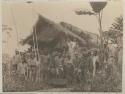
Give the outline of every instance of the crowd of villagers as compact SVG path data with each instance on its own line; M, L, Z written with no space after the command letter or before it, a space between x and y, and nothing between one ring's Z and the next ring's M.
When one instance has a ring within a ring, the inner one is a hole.
M69 45L68 50L62 49L64 50L60 51L56 50L50 53L46 51L39 51L39 60L35 55L35 53L33 48L32 47L27 50L28 51L23 52L15 51L15 55L13 58L13 62L11 70L17 73L19 78L25 80L23 81L28 80L32 82L40 81L47 82L51 80L52 79L64 79L68 82L65 84L71 85L76 83L77 84L81 84L83 83L92 81L93 77L98 73L101 73L102 71L102 67L106 67L104 68L109 74L112 70L112 68L108 68L112 63L116 62L116 48L115 50L111 49L111 51L105 43L104 58L104 62L103 62L105 66L101 66L103 65L100 60L99 55L100 54L99 49L88 49L84 47L80 47L76 42L71 41L68 45Z

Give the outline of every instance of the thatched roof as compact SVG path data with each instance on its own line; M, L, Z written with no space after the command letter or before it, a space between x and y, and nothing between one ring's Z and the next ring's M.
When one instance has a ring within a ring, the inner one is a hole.
M65 28L69 30L80 37L86 41L89 40L90 43L91 41L91 44L96 44L97 42L98 40L99 42L98 35L97 34L83 30L71 24L64 22L59 23Z
M36 23L33 29L37 31L36 32L38 38L38 42L41 47L41 45L44 46L48 46L52 45L54 46L59 40L63 40L64 38L64 40L68 37L72 37L76 39L84 44L87 43L83 40L85 39L83 39L77 35L67 29L62 27L61 25L54 22L46 18L41 15L39 15L38 21ZM23 40L23 44L28 44L32 45L33 43L33 33L25 39Z

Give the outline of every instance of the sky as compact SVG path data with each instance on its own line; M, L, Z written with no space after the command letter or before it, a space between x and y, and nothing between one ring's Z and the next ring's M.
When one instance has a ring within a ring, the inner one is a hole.
M97 19L95 16L81 15L76 15L74 11L77 10L81 9L84 10L92 10L92 9L88 1L86 0L48 0L36 1L34 0L34 3L30 4L26 3L24 0L20 1L20 0L17 2L17 0L4 0L2 4L2 24L7 25L10 27L12 27L12 31L8 31L11 33L8 35L6 33L2 33L3 39L7 41L6 43L3 43L3 53L7 53L11 55L13 55L16 48L17 49L22 48L22 50L28 47L29 46L25 46L23 47L17 46L17 34L15 33L18 33L18 39L20 40L26 38L32 31L32 27L35 23L39 14L40 14L49 19L57 23L61 22L62 21L69 23L78 27L84 30L94 33L98 34L98 24ZM107 5L104 9L103 11L102 22L103 29L104 31L108 30L112 23L114 22L115 18L120 16L121 14L122 16L122 0L112 0L114 1L109 0Z

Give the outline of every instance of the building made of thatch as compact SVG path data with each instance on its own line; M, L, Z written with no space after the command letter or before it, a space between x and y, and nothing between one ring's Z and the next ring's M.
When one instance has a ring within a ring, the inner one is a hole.
M34 27L33 26L33 31L36 31L37 40L38 48L42 50L43 49L49 51L60 50L64 48L67 48L68 47L67 42L70 41L74 41L74 39L76 43L77 42L82 45L85 46L87 46L88 42L89 42L91 41L86 41L85 38L74 32L68 28L67 28L62 24L61 23L59 24L52 21L46 18L41 15L40 16L39 14L38 19ZM23 44L28 44L32 46L34 45L33 38L34 33L32 31L32 34L25 39L23 40ZM88 34L95 37L93 39L92 37L89 39L94 40L92 39L96 40L95 39L97 40L97 36L96 36L93 34ZM78 29L78 28L75 27L73 28L77 33ZM73 27L72 24L71 27ZM89 43L92 44L92 43L93 42Z

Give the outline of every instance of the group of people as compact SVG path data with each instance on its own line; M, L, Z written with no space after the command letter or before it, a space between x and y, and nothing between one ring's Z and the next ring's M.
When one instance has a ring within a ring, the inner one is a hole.
M19 78L23 78L23 80L39 81L38 80L46 81L52 78L67 79L70 84L74 82L80 82L85 75L87 74L84 74L90 71L84 69L91 68L93 68L89 66L93 66L91 62L92 62L90 56L91 58L91 53L85 53L87 54L80 53L74 54L73 59L72 58L69 53L70 52L64 53L60 53L62 52L55 51L49 54L50 53L46 53L40 54L39 61L38 59L35 55L33 51L29 50L30 51L22 52L16 51L16 53L13 59L12 70L13 70L17 73ZM93 69L89 69L91 70ZM89 62L91 63L88 63Z
M76 48L70 48L70 50L64 52L54 51L50 53L46 52L45 53L41 51L39 57L35 56L33 49L29 49L28 51L24 52L22 52L16 51L13 62L13 69L14 71L15 69L19 76L19 78L22 78L26 80L37 81L42 81L46 82L52 78L65 79L68 81L68 84L79 83L83 83L88 80L92 79L92 76L93 78L98 70L98 73L101 66L99 59L99 52L97 49L91 50L83 49L77 46ZM111 62L108 56L105 60L105 62ZM108 49L106 53L105 52L106 56L108 53ZM73 46L75 47L74 44Z
M36 72L37 58L35 58L34 53L30 52L31 51L23 52L15 51L15 56L13 57L12 68L11 68L13 72L17 73L18 77L22 79L22 80L26 80L31 79L29 80L35 81L33 80L37 78L35 78Z

